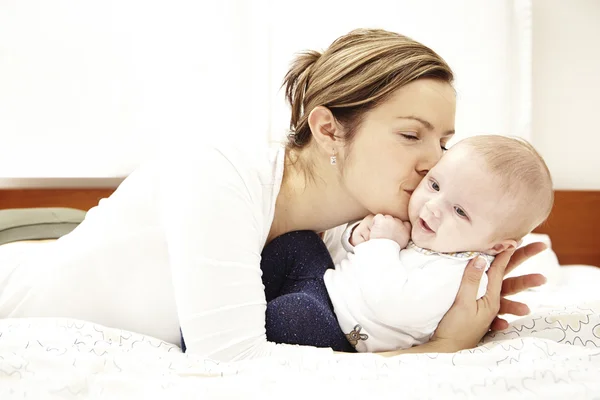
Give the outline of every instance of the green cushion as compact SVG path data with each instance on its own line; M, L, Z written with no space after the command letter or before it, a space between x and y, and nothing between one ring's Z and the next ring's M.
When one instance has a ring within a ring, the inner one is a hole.
M82 222L86 214L85 211L69 208L26 208L22 209L12 209L0 210L0 245L12 242L27 240L35 240L56 239L72 231L78 225Z

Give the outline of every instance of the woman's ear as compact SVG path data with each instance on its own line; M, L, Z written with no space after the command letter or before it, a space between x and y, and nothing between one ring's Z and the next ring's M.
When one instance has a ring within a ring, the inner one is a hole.
M518 245L517 241L508 239L497 243L493 245L490 249L486 250L485 253L491 255L496 255L512 247L516 249Z
M329 154L333 152L337 152L340 146L342 146L343 133L340 126L330 110L323 106L317 106L309 113L308 123L314 140L322 150Z

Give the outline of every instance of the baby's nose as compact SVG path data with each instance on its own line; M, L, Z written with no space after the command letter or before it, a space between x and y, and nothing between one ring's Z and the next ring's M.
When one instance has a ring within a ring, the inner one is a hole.
M431 214L436 218L440 218L441 216L441 210L439 206L433 201L431 201L426 204L426 207Z

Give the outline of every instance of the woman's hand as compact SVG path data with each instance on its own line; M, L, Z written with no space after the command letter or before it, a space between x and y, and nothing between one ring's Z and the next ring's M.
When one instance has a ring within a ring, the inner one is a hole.
M527 305L506 299L503 297L519 293L530 288L541 286L546 282L546 278L540 274L530 274L526 275L508 278L503 280L501 294L499 315L510 314L520 316L528 315L530 311ZM546 245L539 242L535 242L516 250L510 261L505 269L505 275L509 273L526 260L531 257L538 254L546 249ZM508 328L508 323L506 320L496 317L491 325L491 330L501 330Z
M493 323L495 329L501 329L507 326L507 322L497 317L498 313L512 313L519 315L529 313L526 305L503 299L502 296L513 294L544 283L544 277L538 274L522 276L508 279L503 281L504 276L527 259L546 249L543 243L534 243L517 250L506 250L497 256L488 271L488 285L486 294L481 299L476 300L480 280L485 268L485 261L481 259L481 264L478 263L479 258L471 260L465 270L460 288L454 304L440 322L432 340L439 352L452 352L475 347L490 328Z

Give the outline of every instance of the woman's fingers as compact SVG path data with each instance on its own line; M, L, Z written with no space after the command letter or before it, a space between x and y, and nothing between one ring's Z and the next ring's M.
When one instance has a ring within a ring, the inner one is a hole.
M500 303L500 309L499 314L509 314L519 316L524 316L529 314L530 310L528 306L523 303L517 302L503 298L501 298Z
M500 309L499 314L510 314L520 316L528 315L530 313L530 309L526 304L512 301L507 299L502 298L500 301ZM508 328L509 325L507 321L497 316L492 323L490 327L491 330L502 330Z
M501 292L502 296L507 296L522 292L527 289L540 286L546 283L546 278L541 274L530 274L526 275L508 278L504 279Z
M538 242L534 242L536 243L531 243L526 246L520 248L515 251L508 264L505 270L505 274L509 273L530 257L536 255L546 249L547 247L544 243Z
M485 260L481 257L477 257L469 261L465 270L459 290L455 300L458 302L473 302L477 298L477 294L481 278L484 272L486 264Z
M525 303L516 302L506 299L502 298L500 301L500 309L499 314L510 314L520 316L528 315L530 311L529 307ZM508 328L509 325L507 321L501 318L496 317L492 323L490 327L491 330L502 330Z
M508 328L509 325L507 321L501 318L497 317L496 317L492 323L490 327L491 330L496 330L494 331L500 330L504 330L504 329Z
M500 299L505 271L515 251L516 250L510 249L503 252L496 256L487 273L489 280L486 295L492 299Z

